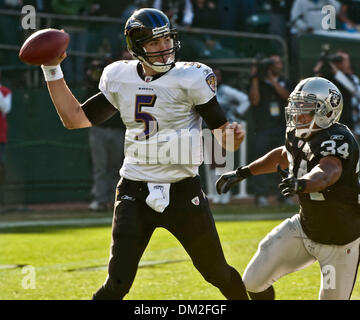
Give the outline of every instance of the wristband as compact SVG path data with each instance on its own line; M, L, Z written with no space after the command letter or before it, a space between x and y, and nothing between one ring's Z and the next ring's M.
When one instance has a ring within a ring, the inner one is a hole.
M46 82L59 80L59 79L63 78L63 73L61 68L60 65L53 66L49 66L41 65L41 67L43 71L45 79Z
M237 176L245 179L253 175L250 171L250 170L248 166L242 166L238 168L237 167L236 174Z
M297 193L301 193L304 192L304 191L306 187L306 180L304 179L297 179L295 183L295 189Z

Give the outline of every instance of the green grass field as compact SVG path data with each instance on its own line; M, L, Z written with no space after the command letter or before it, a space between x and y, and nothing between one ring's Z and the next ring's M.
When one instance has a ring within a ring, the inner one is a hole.
M21 227L0 229L0 300L76 300L89 299L106 278L106 268L111 237L111 226L107 224L94 226L53 226ZM175 299L193 300L224 299L217 289L205 282L193 266L187 254L175 238L164 229L157 229L152 238L145 252L133 286L126 298L130 300L170 300ZM282 220L261 220L259 221L231 221L217 222L218 230L228 262L242 273L255 251L260 240ZM309 268L282 278L274 285L278 300L317 300L320 277L319 265L316 263ZM352 299L360 299L360 286L358 280L353 292ZM22 268L31 265L34 269Z

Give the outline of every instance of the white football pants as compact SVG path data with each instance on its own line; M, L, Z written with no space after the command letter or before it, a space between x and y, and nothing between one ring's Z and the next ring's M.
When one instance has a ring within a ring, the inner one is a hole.
M285 220L271 231L259 244L257 252L247 266L244 272L243 279L247 290L254 293L264 291L282 276L304 268L310 265L318 260L321 268L321 282L319 295L319 299L324 300L345 300L350 298L356 278L359 261L359 252L360 238L344 246L334 245L328 245L317 243L307 238L301 226L299 213L290 218Z

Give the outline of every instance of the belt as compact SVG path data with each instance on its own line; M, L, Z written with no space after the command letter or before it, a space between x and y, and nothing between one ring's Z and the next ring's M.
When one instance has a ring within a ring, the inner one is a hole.
M141 181L135 181L127 179L123 177L120 179L120 183L119 186L122 186L126 188L128 187L133 190L135 189L136 191L143 192L148 192L147 182ZM200 177L197 175L198 176L186 178L177 182L171 183L170 191L187 188L190 184L199 184L200 186Z

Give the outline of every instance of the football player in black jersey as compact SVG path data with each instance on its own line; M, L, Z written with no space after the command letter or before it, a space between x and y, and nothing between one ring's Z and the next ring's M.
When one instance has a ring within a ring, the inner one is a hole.
M281 192L286 196L298 195L300 207L299 213L284 221L267 235L260 243L257 251L245 270L244 283L252 299L274 299L275 295L272 284L278 279L286 274L305 268L317 260L321 268L321 282L319 299L350 299L356 278L359 260L360 229L359 147L350 129L338 122L341 114L343 105L341 93L335 85L324 78L312 77L301 81L290 95L289 104L285 109L287 125L285 144L271 151L248 165L222 175L215 185L219 194L227 192L233 185L253 175L265 174L278 171L282 177L282 181L279 185ZM289 168L289 174L283 169Z

